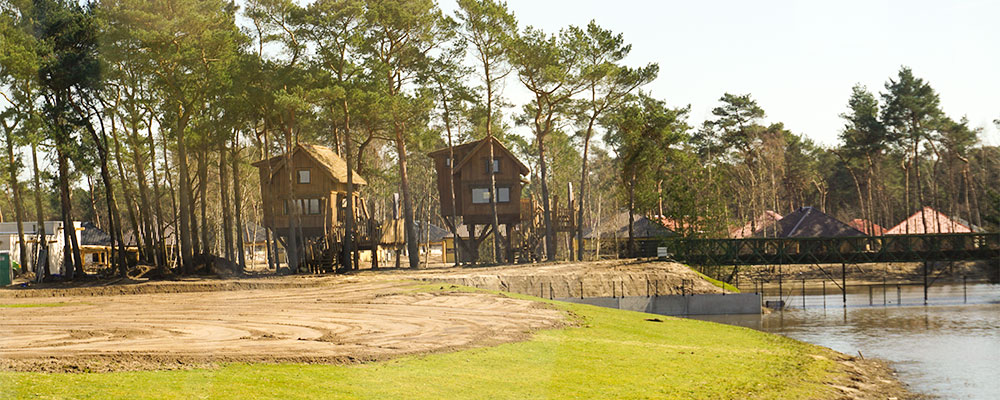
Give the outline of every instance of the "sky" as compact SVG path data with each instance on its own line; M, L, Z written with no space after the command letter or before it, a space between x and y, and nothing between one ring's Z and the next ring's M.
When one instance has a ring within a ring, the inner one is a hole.
M876 93L884 91L884 83L904 66L908 66L938 92L944 112L955 120L967 116L972 127L983 128L983 142L1000 146L1000 133L992 121L1000 117L1000 1L728 1L548 0L508 0L508 6L517 18L521 28L530 25L553 33L569 25L585 26L592 19L604 28L623 34L625 41L633 46L626 64L637 66L655 61L660 67L659 78L643 89L675 106L692 105L690 124L696 126L709 117L723 93L751 94L767 114L767 122L783 122L788 129L829 147L835 145L844 123L841 119L853 86L859 83ZM529 98L516 80L507 84L504 95L515 104L524 104ZM440 0L443 11L453 13L457 6L454 0Z

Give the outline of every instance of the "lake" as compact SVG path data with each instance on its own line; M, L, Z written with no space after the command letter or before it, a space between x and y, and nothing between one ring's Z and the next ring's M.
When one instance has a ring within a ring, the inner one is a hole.
M1000 284L936 284L929 289L928 305L923 305L923 287L918 285L901 286L887 285L883 293L882 285L849 287L846 308L838 288L829 283L826 296L814 289L807 289L803 297L800 287L786 285L783 298L788 308L784 311L763 315L727 315L689 316L692 318L748 327L831 348L843 353L888 360L898 372L900 380L909 385L912 391L948 399L1000 399ZM766 295L765 300L778 300L777 291Z

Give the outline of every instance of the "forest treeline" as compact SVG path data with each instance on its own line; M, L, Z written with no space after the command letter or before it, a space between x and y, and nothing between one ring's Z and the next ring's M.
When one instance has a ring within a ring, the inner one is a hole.
M83 3L72 0L1 0L0 5L0 77L6 194L0 203L3 221L91 220L112 236L115 269L125 274L126 237L134 237L141 262L190 274L199 255L217 255L244 267L248 227L263 225L258 173L251 163L285 153L301 142L330 146L369 184L360 189L376 218L390 218L393 194L400 193L411 266L417 266L417 221L441 221L430 151L492 135L516 153L532 169L525 192L539 206L547 227L554 208L575 197L579 236L616 214L661 215L674 219L683 235L723 236L769 209L783 214L809 204L843 219L860 218L889 227L925 205L994 231L1000 223L1000 149L980 142L981 128L944 114L935 89L904 66L876 92L857 85L843 108L840 143L826 148L771 121L750 94L723 94L710 119L698 125L689 119L690 108L652 97L643 87L661 76L655 63L631 67L624 62L631 49L624 37L593 22L552 32L521 26L505 3L492 0L459 0L455 14L444 14L434 0L318 0L304 3L288 0L250 0L237 3L219 0L106 0ZM546 258L586 257L581 247L575 255L553 229L545 229ZM69 277L84 275L75 237L66 236ZM525 104L512 104L503 91L515 84L531 95Z

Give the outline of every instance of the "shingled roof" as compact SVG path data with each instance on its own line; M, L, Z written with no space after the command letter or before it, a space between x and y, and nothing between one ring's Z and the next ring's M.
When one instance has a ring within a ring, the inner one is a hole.
M622 212L606 219L599 224L599 229L595 230L591 229L585 232L584 239L594 239L599 234L601 239L620 238L628 238L628 212ZM675 232L665 227L658 221L639 215L634 215L635 219L633 225L633 234L635 238L650 238L672 236L676 235Z
M920 211L918 211L899 224L885 232L886 235L909 234L940 233L965 233L980 232L983 230L958 217L950 217L930 207L925 207ZM924 224L925 217L926 215L927 225L926 230Z
M111 239L110 235L98 227L94 223L87 221L89 222L82 222L80 226L84 229L80 233L80 245L85 246L111 246Z
M856 218L847 223L848 225L860 231L865 232L873 236L880 236L886 233L886 229L885 228L873 222L869 222L868 220L864 219L858 219Z
M776 222L781 220L782 216L776 212L771 210L767 210L753 220L749 221L742 227L736 226L730 226L729 231L730 237L738 239L749 237L758 231L763 231L767 232L767 236L773 236L775 230L774 226Z
M345 160L338 155L334 150L328 147L318 145L299 143L293 152L293 156L300 151L305 153L323 167L324 172L337 181L343 183L347 183L347 173L348 167ZM285 155L279 155L266 160L257 161L251 165L260 168L270 163L272 171L276 171L285 163ZM355 171L352 178L354 184L367 185L367 181Z
M755 237L779 237L783 238L810 237L839 237L866 236L864 233L824 213L813 207L802 207L797 210L784 216L775 223L777 230L763 229L759 230L751 236Z
M454 169L456 174L460 172L461 168L467 163L472 160L473 156L477 153L481 146L484 146L491 141L494 143L494 154L498 151L506 155L515 162L521 175L527 175L530 171L504 144L494 137L490 137L491 140L484 139L455 146L450 149L446 147L428 153L428 156L433 158L447 156L452 149L460 159L455 165Z

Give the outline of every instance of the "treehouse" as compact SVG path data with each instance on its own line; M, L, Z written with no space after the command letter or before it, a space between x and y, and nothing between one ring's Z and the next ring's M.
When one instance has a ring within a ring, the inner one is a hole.
M347 193L347 163L331 149L319 145L298 144L289 156L285 154L253 163L259 170L264 214L263 225L272 231L287 248L291 232L298 233L295 243L307 264L314 258L326 259L326 264L331 263L332 255L341 249L347 212L348 201L353 201L355 210L355 241L357 249L373 249L383 241L381 226L369 218L364 202L358 195L359 190L368 183L358 174L353 174L354 193L349 200Z
M521 192L523 184L522 176L529 173L528 168L514 156L512 152L493 137L448 148L437 150L428 154L433 160L437 175L437 184L441 201L441 214L451 230L458 231L457 221L453 220L453 216L461 217L463 224L467 226L469 237L476 247L490 232L493 219L492 202L496 204L498 224L503 225L507 230L506 237L508 260L512 251L511 242L514 226L522 221L522 209ZM490 194L491 174L495 178L496 192L492 199ZM477 225L485 226L477 236ZM469 246L467 254L474 254L473 246ZM461 257L466 261L473 261L477 256L473 255L471 260L467 257ZM492 146L493 160L489 159ZM452 201L452 186L454 190L454 201Z

